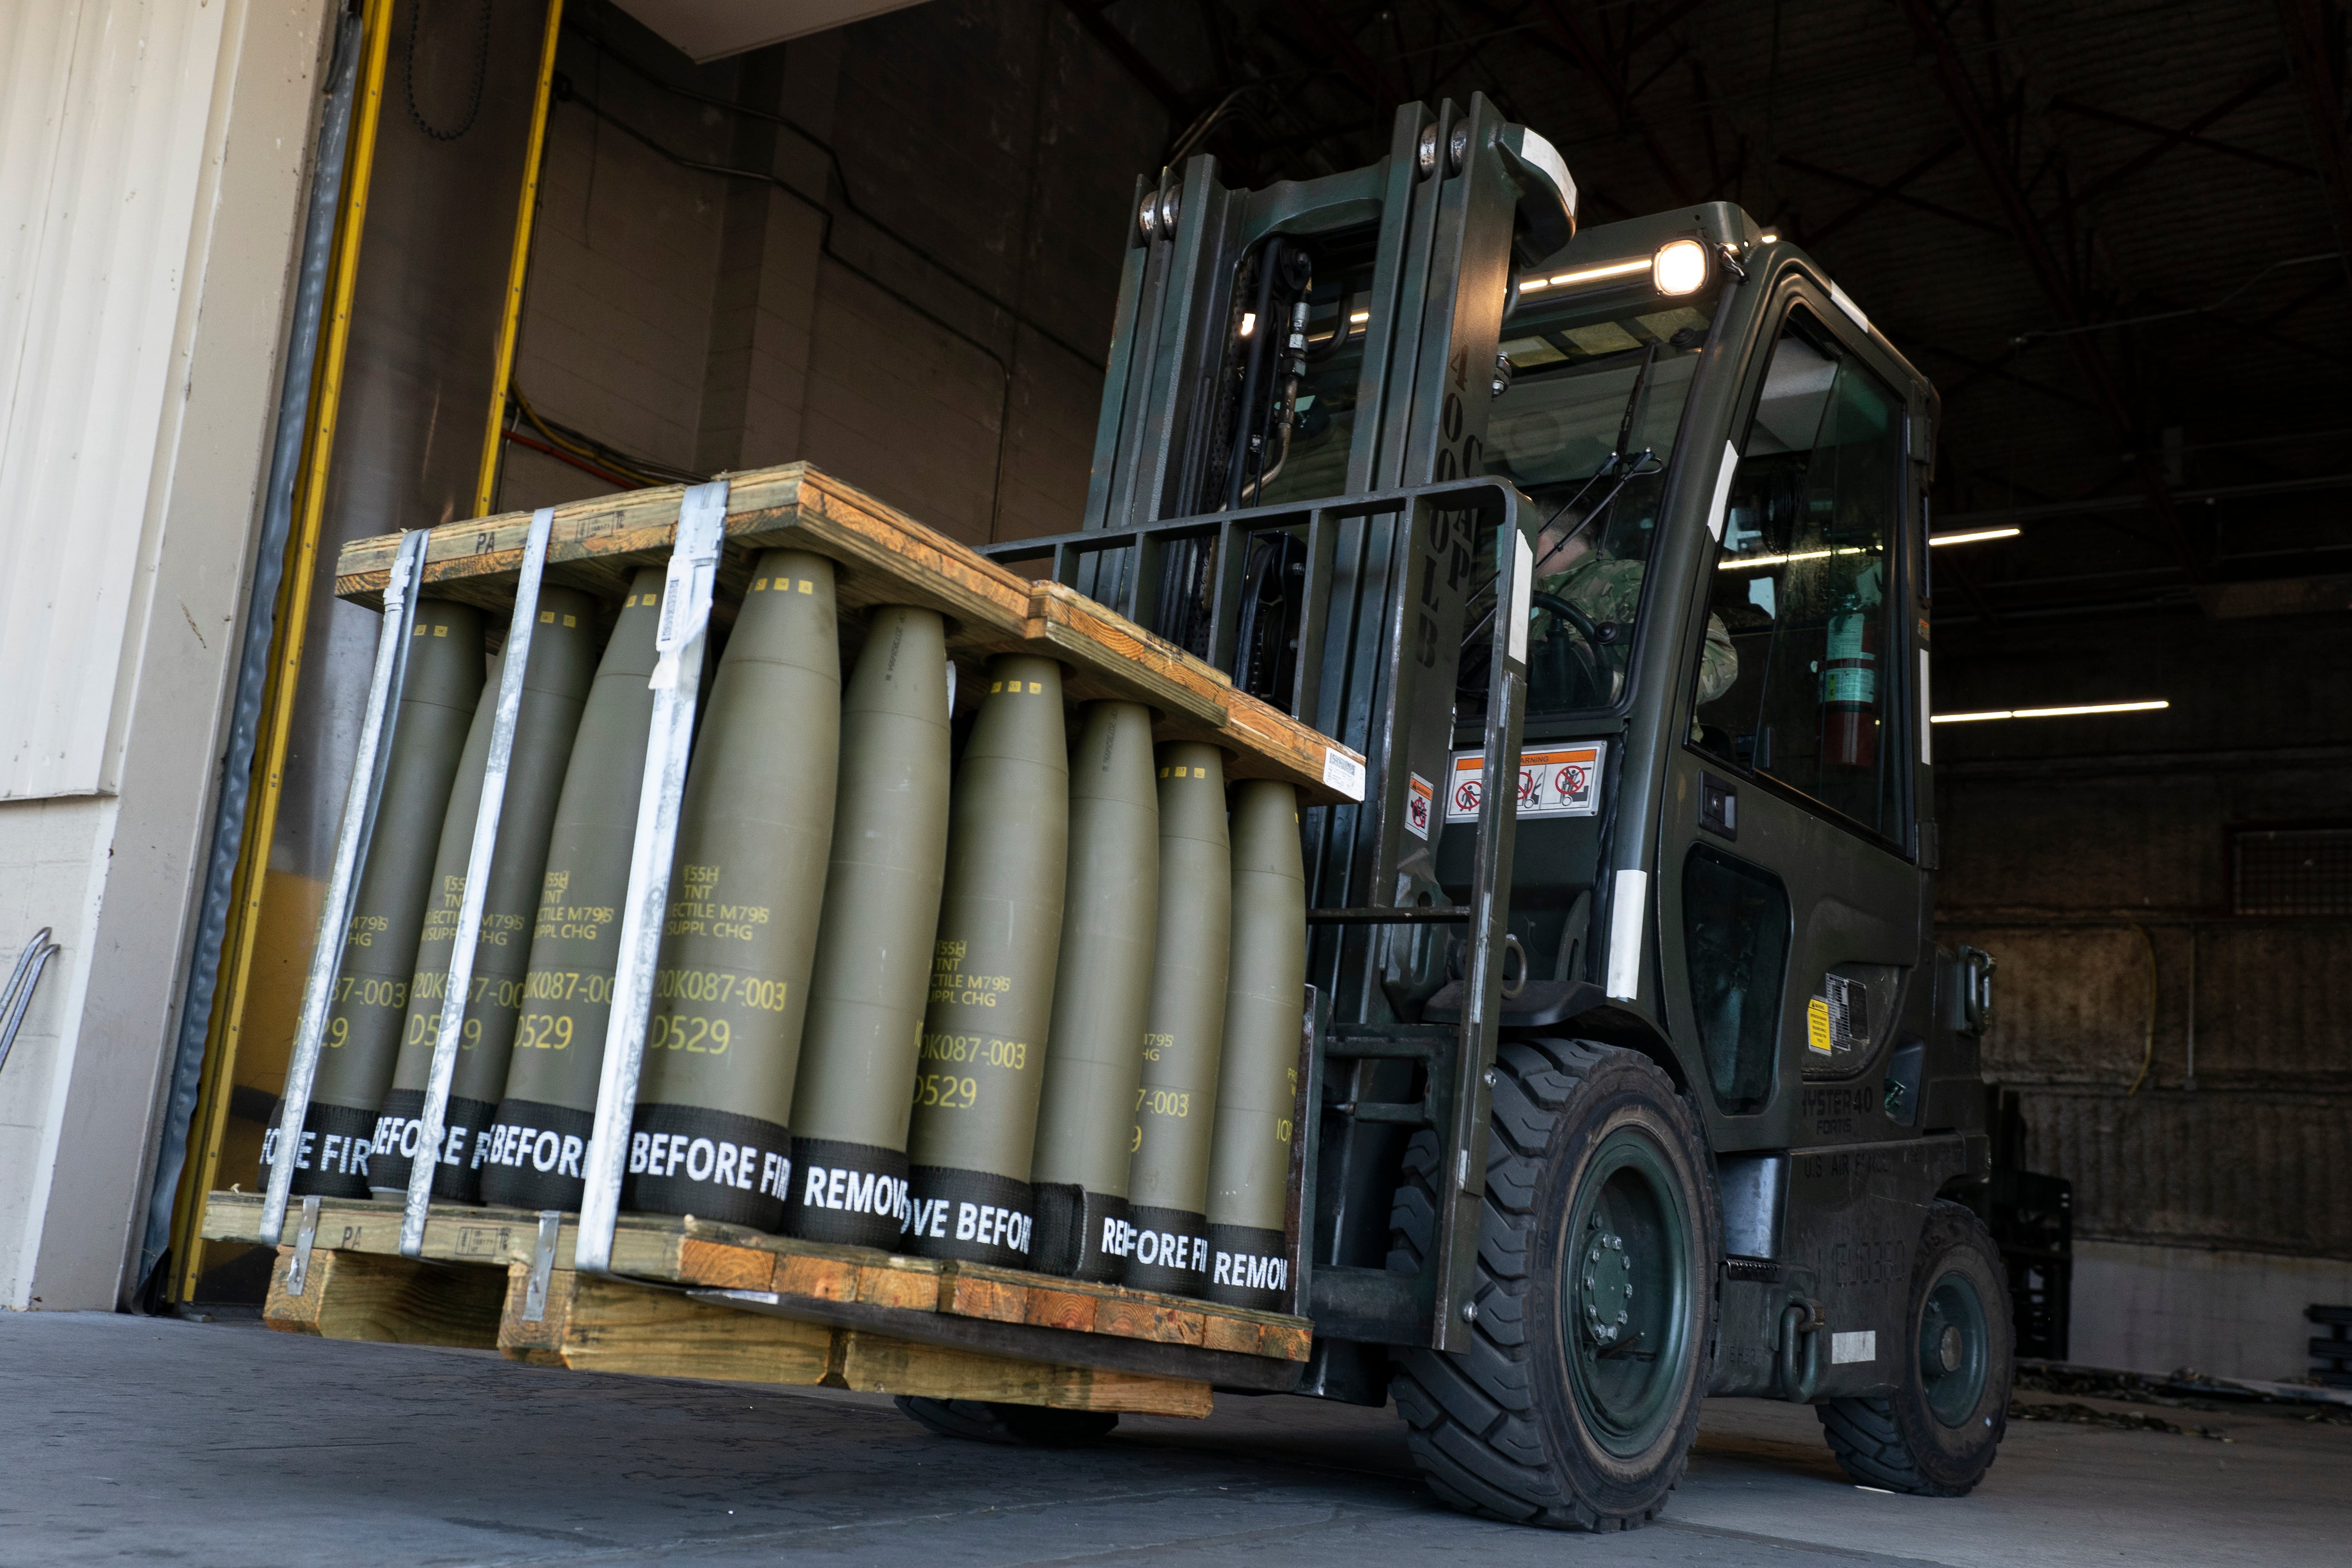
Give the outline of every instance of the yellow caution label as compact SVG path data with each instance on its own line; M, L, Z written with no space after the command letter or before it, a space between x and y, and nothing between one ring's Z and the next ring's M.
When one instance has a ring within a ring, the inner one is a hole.
M1807 1031L1809 1048L1822 1055L1833 1055L1828 1003L1825 998L1817 996L1809 1001L1807 1010Z

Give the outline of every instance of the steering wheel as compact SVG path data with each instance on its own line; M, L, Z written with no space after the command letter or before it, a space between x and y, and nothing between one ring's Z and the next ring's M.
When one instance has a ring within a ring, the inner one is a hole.
M1574 628L1596 655L1600 645L1600 635L1596 625L1582 612L1558 595L1543 591L1530 593L1530 607L1545 610Z
M1530 594L1530 608L1549 612L1561 626L1576 635L1546 637L1540 663L1531 659L1529 704L1535 710L1599 707L1610 701L1612 683L1596 625L1586 614L1557 595L1539 591Z

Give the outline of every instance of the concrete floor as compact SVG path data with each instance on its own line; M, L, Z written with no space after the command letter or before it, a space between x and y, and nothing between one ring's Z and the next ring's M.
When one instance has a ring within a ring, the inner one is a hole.
M1746 1400L1712 1405L1686 1479L1660 1525L1621 1537L1578 1537L1494 1525L1446 1511L1414 1479L1393 1415L1289 1399L1224 1398L1208 1422L1132 1418L1101 1448L1062 1454L954 1442L919 1430L879 1397L584 1374L507 1364L493 1354L320 1342L238 1328L109 1315L0 1315L0 1565L60 1565L167 1558L191 1563L477 1564L821 1562L955 1568L1114 1561L1215 1564L1277 1558L1288 1568L1360 1568L1442 1559L1489 1568L1530 1564L2211 1564L2340 1563L2352 1532L2352 1429L2252 1410L2166 1415L2221 1430L2233 1440L2018 1422L1988 1480L1969 1500L1925 1500L1857 1490L1832 1466L1810 1411Z

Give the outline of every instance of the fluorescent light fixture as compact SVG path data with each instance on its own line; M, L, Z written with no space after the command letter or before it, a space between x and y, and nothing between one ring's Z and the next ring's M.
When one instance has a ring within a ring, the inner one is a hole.
M1243 337L1247 337L1253 334L1256 320L1255 312L1244 312L1238 334Z
M1362 324L1368 322L1370 318L1370 310L1353 312L1349 318L1349 324Z
M2021 531L2014 526L1949 533L1930 536L1928 542L1931 546L1938 546L1990 541L2018 536Z
M2168 700L2153 700L2118 703L2083 705L2010 710L1998 710L1932 715L1931 722L1937 724L2012 719L2026 719L2159 710L2169 708Z
M1668 296L1685 295L1696 291L1706 281L1708 264L1706 249L1695 239L1676 239L1659 248L1653 260L1654 283L1659 292Z
M1717 570L1732 570L1762 567L1791 563L1827 559L1832 556L1866 553L1865 547L1839 547L1839 548L1793 553L1731 558L1718 563Z

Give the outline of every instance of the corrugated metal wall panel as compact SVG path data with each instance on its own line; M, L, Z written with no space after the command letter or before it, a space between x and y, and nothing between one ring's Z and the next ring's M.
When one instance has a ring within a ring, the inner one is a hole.
M187 240L215 86L223 5L189 6L173 0L61 0L0 8L0 205L11 225L0 241L5 300L0 306L0 799L110 792L117 762L110 745L137 553L157 491L154 461L160 418L175 378L173 362Z

